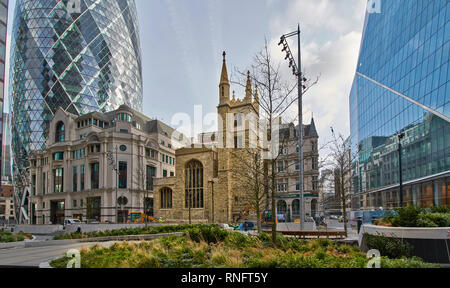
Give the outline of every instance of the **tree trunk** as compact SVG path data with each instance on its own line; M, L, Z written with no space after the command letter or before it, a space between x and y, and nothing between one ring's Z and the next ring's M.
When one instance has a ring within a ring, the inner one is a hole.
M348 237L347 219L346 194L344 182L345 181L343 172L341 172L341 183L340 183L342 205L343 209L343 216L344 224L345 236ZM342 169L341 171L343 171Z
M260 218L261 213L259 205L256 206L257 223L258 234L262 233L262 230L261 217Z
M276 178L275 171L276 165L275 160L272 160L271 166L272 170L271 175L271 181L272 181L271 186L272 188L271 195L272 201L271 199L272 205L272 223L273 221L272 228L272 241L274 246L276 246L277 238L277 231L276 202L275 196L276 196L275 190L276 186L275 179Z

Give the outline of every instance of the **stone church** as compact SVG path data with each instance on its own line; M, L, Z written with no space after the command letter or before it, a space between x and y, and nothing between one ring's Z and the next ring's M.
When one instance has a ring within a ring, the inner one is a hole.
M245 96L243 99L236 99L234 92L230 94L230 83L227 70L225 51L223 57L223 64L219 87L218 124L219 132L210 134L210 139L200 146L192 146L183 148L176 151L176 160L175 177L154 179L154 212L156 217L161 217L168 221L200 223L204 222L230 223L236 221L249 204L243 200L248 193L233 175L232 168L244 159L250 161L241 147L248 149L259 149L259 141L255 141L259 130L259 100L257 90L252 85L249 72L247 80ZM254 145L250 144L252 138Z

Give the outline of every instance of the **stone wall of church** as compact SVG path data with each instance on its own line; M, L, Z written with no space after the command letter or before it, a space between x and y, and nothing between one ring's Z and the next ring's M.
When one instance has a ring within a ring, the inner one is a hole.
M176 151L176 173L177 177L166 178L162 179L155 179L154 210L156 217L162 217L168 222L189 223L189 210L191 210L191 219L192 223L205 223L212 222L213 217L212 214L212 183L209 182L214 179L214 160L217 154L215 150L204 148L184 148ZM202 163L203 167L203 208L186 208L185 201L185 189L186 167L191 160L196 160ZM161 209L161 192L164 188L168 188L172 189L172 209ZM215 198L214 199L215 209L220 209L221 203L220 191L215 188Z

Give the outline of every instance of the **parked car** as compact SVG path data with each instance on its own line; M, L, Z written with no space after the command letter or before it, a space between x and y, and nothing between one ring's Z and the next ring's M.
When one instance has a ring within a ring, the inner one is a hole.
M64 221L64 226L68 225L81 224L83 223L80 220L76 219L67 219L65 220Z
M81 226L78 224L82 224L82 222L80 220L76 219L68 219L64 220L64 228L65 230L67 226L76 225L78 225L77 229L77 232L81 232Z

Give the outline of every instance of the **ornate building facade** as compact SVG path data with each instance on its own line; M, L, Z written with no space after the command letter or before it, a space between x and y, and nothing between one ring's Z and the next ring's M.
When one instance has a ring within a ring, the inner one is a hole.
M298 127L292 123L288 124L282 124L280 128L280 151L277 163L277 215L283 215L284 221L292 221L300 218L300 195L299 166L298 155L299 151L298 142ZM306 216L316 217L319 210L318 204L319 196L319 166L318 162L319 158L318 143L319 136L316 129L314 119L312 119L310 125L304 125L304 143L303 147L304 163L304 178L305 212Z
M99 222L117 222L125 222L130 212L137 211L146 211L149 215L153 215L153 190L152 179L174 176L176 167L175 154L176 144L173 140L174 130L160 121L151 119L123 104L118 110L107 113L94 112L81 117L59 109L50 123L47 135L46 149L34 152L30 158L31 202L29 208L30 224L62 223L66 219L76 219ZM118 205L116 211L116 198Z

